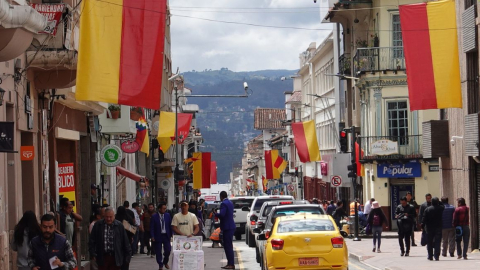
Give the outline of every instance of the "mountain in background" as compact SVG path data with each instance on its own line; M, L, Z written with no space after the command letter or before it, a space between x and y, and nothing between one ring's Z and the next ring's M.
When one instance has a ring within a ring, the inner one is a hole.
M249 98L202 98L188 97L188 104L198 104L200 108L197 118L197 126L200 130L204 139L204 143L199 150L203 152L212 152L212 159L217 162L218 173L217 177L219 183L228 183L233 166L237 167L241 160L245 143L261 132L253 129L254 113L255 108L285 108L285 98L284 91L293 91L293 80L282 81L280 77L287 77L296 74L297 70L271 70L244 72L234 72L222 67L222 70L211 70L199 72L193 71L183 73L186 86L191 89L193 95L241 95L245 93L243 86L244 81L248 82Z

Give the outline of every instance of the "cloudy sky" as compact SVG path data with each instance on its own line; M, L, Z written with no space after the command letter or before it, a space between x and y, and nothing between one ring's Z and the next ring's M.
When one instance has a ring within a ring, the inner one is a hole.
M169 0L172 15L171 26L173 69L179 67L181 72L194 70L215 69L226 67L234 71L250 71L268 69L299 69L298 55L307 48L310 42L321 42L328 34L332 26L328 24L321 24L321 18L328 9L327 0L317 0L317 4L311 0ZM306 30L290 28L324 29L326 30ZM249 24L275 27L264 27L245 25L241 24Z

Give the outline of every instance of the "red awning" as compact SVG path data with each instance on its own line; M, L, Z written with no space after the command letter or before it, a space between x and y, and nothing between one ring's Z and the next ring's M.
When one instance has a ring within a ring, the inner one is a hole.
M142 179L146 184L148 187L149 183L149 179L144 176L139 175L128 170L122 167L118 166L117 165L116 170L117 174L119 174L131 179L137 182L142 182Z

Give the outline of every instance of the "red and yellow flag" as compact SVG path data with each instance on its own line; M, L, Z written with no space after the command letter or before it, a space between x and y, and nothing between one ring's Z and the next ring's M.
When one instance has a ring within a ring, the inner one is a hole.
M280 178L280 174L284 171L287 165L287 162L278 154L278 150L268 150L266 151L265 152L265 158L266 178L269 179L278 179Z
M364 176L364 167L360 160L363 157L364 153L364 152L360 147L358 143L359 142L355 142L355 156L357 168L357 176Z
M81 10L85 11L80 18L80 34L76 94L76 100L87 100L143 107L159 110L160 106L162 83L167 0L111 0L107 1L89 0L84 0Z
M157 137L159 143L163 152L166 153L172 144L175 140L175 113L161 111L159 119L159 131ZM192 114L182 113L178 113L177 118L178 133L179 137L178 143L182 144L186 137L188 136L192 119Z
M142 108L142 115L139 119L136 124L137 132L136 137L136 141L140 147L140 151L145 153L148 158L150 151L150 141L148 133L148 125L144 117L144 113Z
M449 108L462 108L462 102L460 72L456 18L455 1L451 0L406 5L401 5L399 8L406 65L410 106L410 110L419 110Z
M267 189L268 179L264 178L266 177L262 175L262 181L263 191L265 192Z
M211 161L210 176L210 184L217 184L217 166L216 161Z
M211 160L211 152L194 152L193 155L193 159L197 159L193 163L193 189L210 188L210 184L211 178L210 180Z
M299 158L302 163L316 161L320 161L321 159L317 139L314 120L304 122L292 123L292 130L294 135L295 143L298 152Z

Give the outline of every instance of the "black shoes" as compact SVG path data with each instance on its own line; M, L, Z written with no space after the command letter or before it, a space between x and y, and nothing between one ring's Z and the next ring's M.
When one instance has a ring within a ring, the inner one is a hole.
M404 256L405 254L405 252L403 250L401 253L401 256Z
M417 244L413 243L412 246L417 246Z
M409 252L406 252L405 255L405 257L409 256Z

